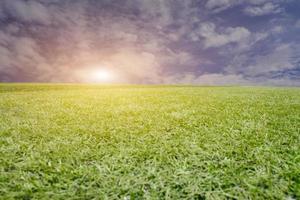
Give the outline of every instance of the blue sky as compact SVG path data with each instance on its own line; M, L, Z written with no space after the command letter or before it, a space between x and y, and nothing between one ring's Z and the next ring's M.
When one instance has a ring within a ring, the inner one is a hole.
M88 72L98 68L106 68L116 74L114 82L123 83L152 84L181 84L230 85L277 85L300 86L300 1L292 0L115 0L1 0L0 5L0 82L89 82Z

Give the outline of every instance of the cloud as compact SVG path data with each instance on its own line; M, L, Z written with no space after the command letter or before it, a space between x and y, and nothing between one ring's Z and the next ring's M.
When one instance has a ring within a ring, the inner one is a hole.
M214 10L215 12L219 12L231 7L240 3L244 1L241 0L208 0L205 6L207 6L205 7L211 10Z
M0 74L7 76L6 80L10 78L17 78L21 73L23 76L22 80L30 79L34 78L41 81L39 78L41 74L47 75L51 69L48 64L47 61L42 54L39 46L35 40L31 38L27 37L17 37L6 32L0 30L0 40L2 41L0 44Z
M283 12L283 8L281 7L280 3L285 2L285 0L208 0L205 6L206 6L207 9L211 10L216 13L220 12L232 7L241 5L244 9L244 13L251 16L259 16L271 14L275 14Z
M191 37L194 41L199 40L201 40L201 37L204 38L204 44L205 48L214 47L218 47L223 46L230 43L237 43L242 41L248 38L251 34L251 32L247 29L243 27L229 27L225 29L223 33L217 33L215 24L211 23L205 23L198 27L200 28L193 33L192 33Z
M251 84L251 82L245 79L244 78L242 75L232 74L225 74L217 73L214 73L210 74L205 74L198 77L194 80L193 79L193 83L201 85L244 85Z
M163 82L166 84L186 84L207 85L251 85L252 83L241 75L234 74L214 73L205 73L203 74L198 76L192 73L182 73L184 74L179 74L171 76L165 77Z
M296 21L295 26L295 27L300 29L300 19Z
M292 69L295 67L293 63L294 52L295 52L290 44L281 44L275 48L271 53L264 55L259 55L254 58L254 63L249 65L245 70L245 74L249 75L254 76L262 74L290 69Z
M299 69L300 58L299 60L300 51L299 47L296 45L288 43L281 43L274 45L274 48L263 54L253 54L253 52L245 52L234 56L232 60L228 66L223 69L228 73L235 74L242 74L247 77L254 79L259 77L262 79L283 78L292 82L292 75L286 72L291 70L295 70L295 76L297 76L297 68Z
M98 1L40 0L1 0L0 5L0 81L29 81L88 82L87 71L98 67L105 66L118 74L118 81L122 83L183 83L206 84L252 84L256 82L263 83L257 76L270 80L274 73L286 76L281 78L281 83L293 81L290 74L284 71L295 69L296 45L299 41L293 34L289 34L290 24L276 23L256 18L250 18L242 12L247 7L253 8L271 3L282 7L281 0L208 0L206 4L199 1L189 0L184 1L174 0L120 0L112 1L106 0ZM232 7L232 14L221 17L215 13ZM293 72L293 77L298 76L297 72ZM285 42L287 46L279 46Z
M40 24L35 24L37 21L24 25L22 23L27 23L34 18L22 18L22 20L15 18L15 22L4 27L2 33L6 35L0 41L3 45L0 57L3 58L0 62L0 74L5 74L11 76L11 80L17 80L22 76L35 81L84 82L88 81L90 77L84 76L81 73L98 66L105 66L122 75L118 81L129 83L157 83L161 80L162 76L161 72L163 68L173 64L188 67L198 64L197 60L189 53L181 50L173 51L168 46L169 36L162 33L161 28L156 26L160 23L161 27L165 22L153 23L153 21L146 22L142 19L132 20L130 15L113 15L105 9L100 15L95 7L105 6L104 2L99 2L92 6L85 2L77 1L79 2L59 4L51 7L53 15L49 16L52 23L42 24L46 26L40 26ZM26 26L26 30L19 33L21 28ZM150 9L150 13L156 13L155 9ZM144 10L148 7L138 9ZM164 10L159 12L168 12ZM154 17L158 14L153 14Z
M14 1L8 0L3 0L2 5L2 10L6 10L5 11L8 16L16 19L23 22L32 22L44 24L49 24L50 22L50 14L47 8L42 4L36 1L30 0L31 1L13 0ZM4 17L3 15L2 18Z
M284 27L279 25L274 27L271 29L272 34L273 33L274 34L278 34L284 32Z
M228 86L235 85L248 86L252 85L262 86L260 85L269 86L300 86L300 80L295 80L288 77L271 78L261 77L247 77L241 74L218 73L207 73L197 76L191 73L184 73L186 74L164 77L164 84L191 84L196 85L219 86Z
M261 16L265 15L281 13L283 10L279 5L269 2L263 5L257 6L250 6L245 8L244 10L245 14L252 16Z
M124 50L112 55L108 60L111 66L115 66L115 70L116 69L125 77L129 77L129 82L136 80L143 80L144 83L154 83L158 82L159 78L159 74L160 70L158 60L154 54L147 52L142 52L128 51L128 49L124 49Z
M31 73L37 72L42 73L47 72L47 68L48 66L45 59L41 53L38 45L35 40L25 37L17 37L11 44L13 55L11 56L15 56L11 59L15 61L15 65L21 67L23 64L23 66L27 66L27 67L26 71L30 69ZM19 63L23 63L20 66ZM29 68L32 67L32 69Z

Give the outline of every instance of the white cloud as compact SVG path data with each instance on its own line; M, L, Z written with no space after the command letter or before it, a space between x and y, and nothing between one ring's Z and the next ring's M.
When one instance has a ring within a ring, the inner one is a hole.
M240 4L245 3L252 5L260 5L268 1L272 1L270 0L208 0L205 6L207 8L211 10L214 10L215 12L219 12L227 9Z
M240 5L247 6L244 10L245 13L252 16L259 16L274 13L279 13L283 11L283 9L278 4L286 0L208 0L205 6L206 8L211 10L217 13L218 12L225 10L232 7Z
M129 0L131 1L126 1L126 5L128 5L128 7L133 8L140 11L142 20L143 19L155 19L155 24L153 25L157 28L161 28L165 26L169 25L175 22L184 23L189 19L193 18L198 18L198 16L196 15L192 15L192 11L194 10L194 7L192 7L193 0L176 1L172 0ZM173 17L175 16L175 13L177 17ZM177 11L180 10L179 12Z
M206 8L213 10L216 12L218 12L226 9L238 4L242 2L242 0L208 0L206 4Z
M244 2L254 5L261 5L267 2L277 2L281 0L244 0Z
M253 54L253 52L245 52L235 55L229 65L223 69L228 73L235 74L242 74L248 77L262 77L266 79L269 77L281 75L283 76L285 71L297 69L297 65L294 63L299 63L299 55L300 51L298 46L288 43L286 44L280 44L274 45L273 49L266 53L257 54Z
M290 44L282 44L278 46L272 51L272 52L266 55L259 55L254 58L255 62L251 64L246 68L245 69L244 73L253 76L274 72L288 69L292 69L296 66L292 63L292 59L294 51L291 46Z
M235 47L236 48L229 49L231 50L226 49L220 53L229 55L229 53L235 55L241 55L239 54L252 50L254 46L255 45L262 41L266 39L271 34L268 32L252 32L251 35L243 40L240 41Z
M271 31L273 34L276 34L284 32L284 28L282 26L278 25L278 26L273 27Z
M193 81L195 84L206 85L246 85L251 83L242 76L243 75L231 74L220 74L214 73L212 74L205 74L198 77Z
M191 38L194 40L200 40L202 36L204 39L204 45L206 48L213 47L218 47L223 46L230 43L237 43L242 41L248 38L251 34L251 32L247 29L243 27L229 27L225 29L223 33L217 33L215 24L211 23L205 23L200 26L198 30L197 30L191 34Z
M263 5L255 6L250 6L245 8L244 10L245 14L252 16L259 16L273 14L280 13L284 10L278 5L270 2L267 3Z
M261 78L253 77L245 77L244 75L240 74L209 73L204 74L199 76L197 76L191 73L187 73L180 75L176 75L165 77L163 83L168 84L187 84L200 85L217 86L221 86L240 85L244 86L251 85L251 86L256 85L258 86L263 85L268 86L266 85L275 86L300 86L300 80L294 80L288 77L274 78L269 78L265 77Z
M296 21L295 26L295 27L300 29L300 19Z
M206 73L199 76L196 75L192 73L182 73L184 74L179 74L171 76L164 77L164 81L162 81L166 84L186 84L207 85L244 85L251 84L251 82L245 79L242 75L232 74L212 73Z

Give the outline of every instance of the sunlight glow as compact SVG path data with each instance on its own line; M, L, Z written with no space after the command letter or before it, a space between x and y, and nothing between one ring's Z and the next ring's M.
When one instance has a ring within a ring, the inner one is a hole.
M113 75L111 71L104 69L100 69L98 70L94 70L96 71L92 72L92 78L94 81L103 82L108 82L112 81L113 77Z

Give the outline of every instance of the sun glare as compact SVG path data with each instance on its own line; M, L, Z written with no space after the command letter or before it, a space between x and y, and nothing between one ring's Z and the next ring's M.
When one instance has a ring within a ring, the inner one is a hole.
M112 72L109 71L105 69L99 69L101 70L97 70L93 72L92 71L92 76L94 81L105 82L113 81L112 80L113 77Z

